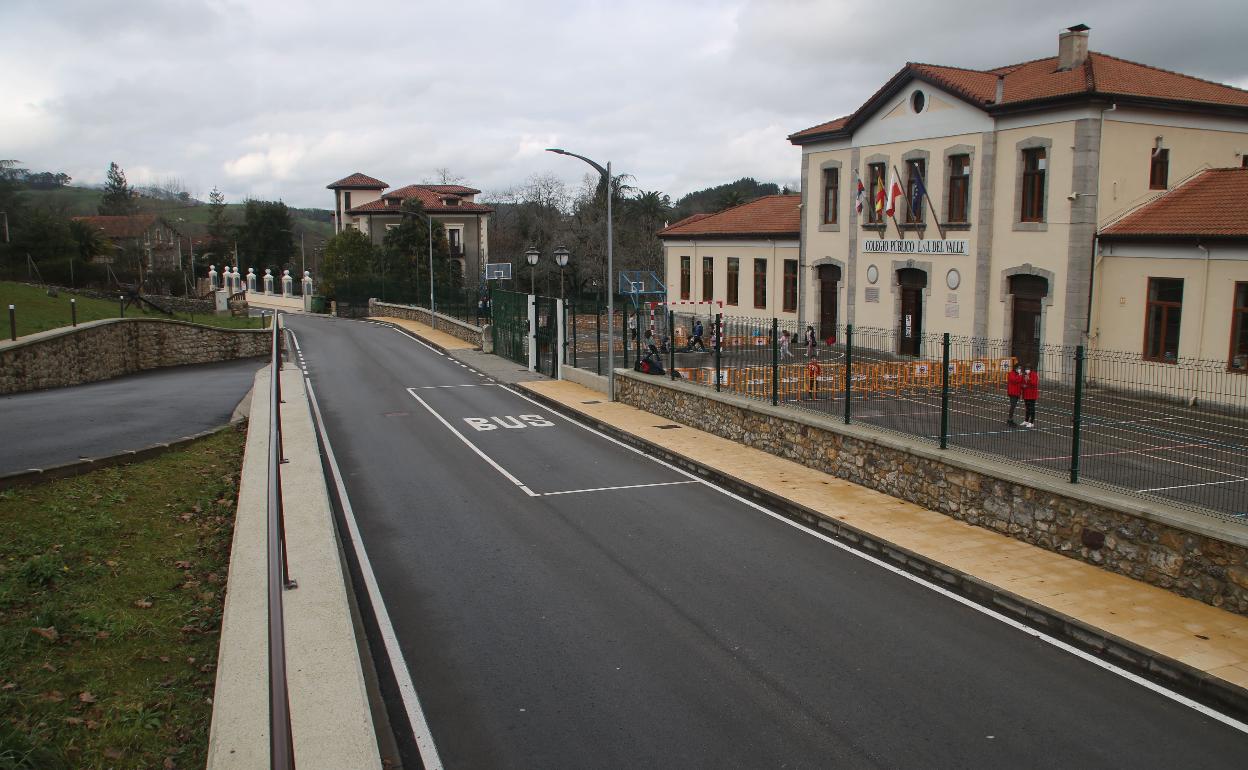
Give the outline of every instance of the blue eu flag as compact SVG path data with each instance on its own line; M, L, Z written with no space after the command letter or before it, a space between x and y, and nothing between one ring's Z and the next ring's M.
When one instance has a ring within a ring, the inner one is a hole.
M910 209L914 218L919 218L923 210L923 203L926 193L922 177L916 174L914 177L914 181L910 203Z

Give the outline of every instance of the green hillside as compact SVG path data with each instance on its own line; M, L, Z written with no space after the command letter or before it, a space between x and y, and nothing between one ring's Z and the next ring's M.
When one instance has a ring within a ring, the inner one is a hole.
M21 194L30 206L49 210L67 216L95 216L102 194L102 190L70 186L48 190L23 190ZM193 199L188 202L143 196L137 199L140 211L164 216L176 228L192 236L202 235L209 219L209 208L207 204ZM326 240L334 234L329 210L289 208L296 236L303 232L309 241ZM231 223L240 224L243 218L243 203L226 204Z

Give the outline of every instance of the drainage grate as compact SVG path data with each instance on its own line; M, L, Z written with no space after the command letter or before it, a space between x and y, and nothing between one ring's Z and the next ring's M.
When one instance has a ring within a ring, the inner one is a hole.
M654 426L655 428L666 430L673 429L677 429L683 426L673 424L667 424L663 425Z
M580 403L585 404L598 404L603 403L599 400L590 400L588 401L583 401Z

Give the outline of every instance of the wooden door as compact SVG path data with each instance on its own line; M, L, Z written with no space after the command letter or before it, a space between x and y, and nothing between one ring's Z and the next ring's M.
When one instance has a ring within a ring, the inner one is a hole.
M898 325L899 354L917 356L921 354L923 327L923 294L927 284L927 275L924 271L912 268L898 270L897 276L901 295L901 310Z
M833 265L823 265L818 268L818 274L820 293L819 338L825 341L837 339L838 303L838 289L841 272L840 267Z
M1038 362L1041 320L1041 301L1037 299L1015 296L1013 300L1013 310L1011 344L1011 354L1021 364L1035 368Z

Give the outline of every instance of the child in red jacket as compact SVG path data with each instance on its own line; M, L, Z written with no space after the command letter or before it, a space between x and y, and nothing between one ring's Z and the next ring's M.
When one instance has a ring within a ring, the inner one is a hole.
M1033 428L1036 416L1036 403L1038 399L1039 389L1038 373L1029 366L1024 368L1022 376L1022 395L1025 405L1025 416L1022 426L1026 428Z
M1007 375L1007 394L1010 403L1007 421L1007 425L1012 426L1016 426L1014 419L1017 404L1022 394L1022 387L1023 383L1022 372L1022 366L1016 363Z

